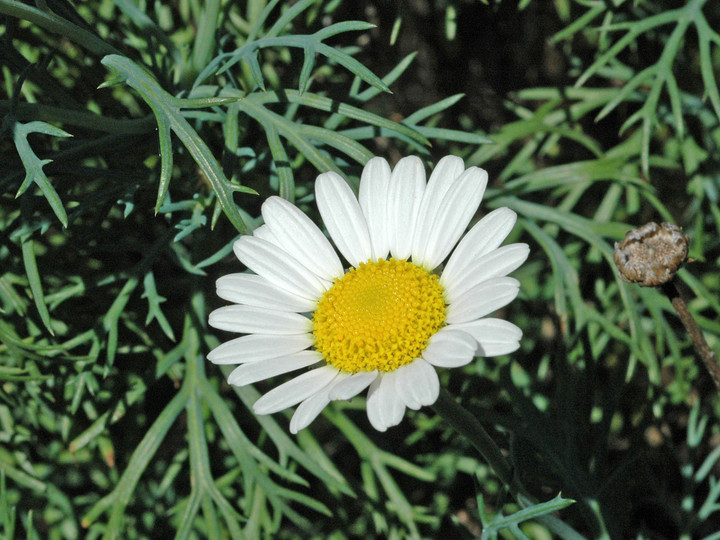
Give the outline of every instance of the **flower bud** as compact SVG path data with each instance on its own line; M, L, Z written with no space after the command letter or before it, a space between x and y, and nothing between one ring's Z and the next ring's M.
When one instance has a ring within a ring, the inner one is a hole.
M650 221L642 227L628 231L623 241L615 244L614 260L619 270L620 277L625 281L636 283L641 286L659 286L671 280L687 259L689 238L682 233L681 227L668 223L658 224Z

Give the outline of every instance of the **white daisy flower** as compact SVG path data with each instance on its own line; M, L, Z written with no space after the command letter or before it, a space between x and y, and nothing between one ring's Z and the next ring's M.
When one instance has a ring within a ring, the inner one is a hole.
M466 170L461 158L448 155L437 164L427 184L421 159L414 157L403 158L392 172L386 160L375 157L363 168L358 197L338 173L321 173L315 184L317 206L331 239L350 267L347 271L330 242L314 222L290 202L273 195L261 205L264 224L251 236L243 236L234 245L235 256L254 273L228 274L217 281L217 295L235 304L212 311L208 321L214 328L245 334L214 349L207 358L217 364L240 364L229 376L228 383L240 386L309 367L313 368L271 390L253 404L256 414L270 414L299 404L289 425L293 434L309 425L332 400L348 400L367 388L367 414L371 425L381 432L401 422L406 408L416 409L433 404L440 393L436 368L460 367L477 357L508 354L518 349L522 331L508 321L485 317L513 300L519 292L519 281L506 275L524 263L530 250L526 244L500 246L516 222L516 213L504 207L487 214L460 240L478 208L487 184L487 172L474 166Z

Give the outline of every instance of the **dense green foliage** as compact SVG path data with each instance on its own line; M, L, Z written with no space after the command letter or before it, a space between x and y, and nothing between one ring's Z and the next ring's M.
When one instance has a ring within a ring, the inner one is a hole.
M0 65L2 69L0 164L0 538L458 538L473 537L720 538L720 408L716 392L662 292L620 282L612 262L612 245L629 229L650 220L677 222L690 235L692 264L678 274L711 348L720 352L720 91L720 3L709 0L566 0L391 2L228 0L94 0L86 2L0 0ZM484 424L512 463L516 476L542 505L513 500L484 461L429 408L408 415L402 425L382 435L368 426L362 398L335 404L296 438L287 432L289 413L255 418L248 406L275 381L242 388L229 387L220 368L205 361L206 352L230 336L208 329L207 312L223 303L214 295L215 278L242 269L231 253L233 240L258 226L260 203L278 193L317 218L312 183L319 172L335 170L356 185L362 165L372 156L420 155L430 165L449 152L489 171L491 180L480 214L503 205L521 216L511 239L531 244L530 260L514 274L522 283L521 297L501 313L525 331L520 351L441 373L441 384Z

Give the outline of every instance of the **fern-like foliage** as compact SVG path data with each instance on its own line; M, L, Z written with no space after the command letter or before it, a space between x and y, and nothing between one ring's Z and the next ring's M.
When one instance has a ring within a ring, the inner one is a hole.
M211 1L178 10L182 23L173 28L164 5L151 15L129 0L97 2L104 10L78 13L66 2L47 2L38 8L8 0L0 0L0 12L16 25L29 23L55 44L54 57L34 68L24 57L36 54L36 43L3 41L4 50L28 76L19 86L20 73L8 72L7 87L21 86L14 100L0 101L5 126L16 151L0 178L4 196L0 224L9 244L0 248L0 378L4 382L0 396L0 474L12 484L13 502L20 487L20 508L46 506L45 523L77 539L85 528L92 537L131 538L151 534L189 538L201 535L256 538L276 535L281 525L309 532L314 526L311 516L330 516L338 500L350 500L358 493L310 432L292 439L277 418L252 419L247 408L258 396L254 388L238 389L236 396L220 383L223 374L206 371L205 355L218 341L206 328L207 306L215 301L207 268L228 264L234 238L258 226L257 205L272 192L292 200L307 196L307 182L296 181L329 170L345 173L370 159L375 138L384 136L427 156L430 139L483 142L485 137L433 126L437 118L460 98L446 99L398 123L366 109L364 105L388 89L411 65L413 54L381 77L352 56L356 49L328 43L371 28L366 22L341 21L322 27L317 22L321 1L249 3L248 8ZM419 535L418 524L431 513L410 503L395 476L400 473L428 484L435 475L384 450L339 413L336 420L368 460L364 479L375 486L374 505L389 496L394 509L375 526ZM45 474L44 455L34 454L32 430L14 436L16 423L41 426L56 439L51 474ZM16 513L4 500L0 507L1 530L11 536L20 527L33 536L33 514ZM94 486L82 502L74 499L65 464L79 464L83 483ZM133 508L151 502L164 510L148 522L140 520ZM122 44L102 29L114 16L122 22ZM304 58L295 70L290 51L300 49ZM324 486L322 495L306 491L308 483ZM145 406L153 410L141 423L135 420ZM342 91L330 93L329 75ZM307 34L295 29L308 25L316 28ZM128 433L127 440L118 440L114 433Z
M631 228L650 220L678 222L689 236L692 260L677 276L711 348L720 351L720 181L720 100L717 87L720 8L711 0L612 0L395 2L300 0L138 2L134 0L0 2L0 73L7 95L0 98L0 519L2 538L326 538L559 537L568 539L658 536L718 538L718 401L665 296L618 280L611 248ZM517 478L537 502L514 499L479 453L429 408L413 412L399 428L380 435L368 429L362 398L334 404L307 430L289 436L286 413L256 417L250 408L267 386L230 388L224 371L204 360L221 339L206 326L208 312L219 305L214 283L216 276L242 271L232 253L233 241L262 224L260 204L278 193L314 218L313 183L319 172L337 171L355 188L361 167L374 153L393 159L412 153L429 162L450 152L488 170L490 181L480 212L507 205L520 216L510 239L531 244L530 260L513 274L521 281L521 296L503 314L524 330L520 349L510 356L478 359L464 368L441 373L442 384L491 433Z
M697 35L700 71L705 92L716 115L720 120L720 93L713 66L713 46L720 46L720 34L713 30L703 12L708 0L690 0L682 7L653 14L646 11L647 7L642 4L630 6L630 2L618 2L616 6L604 1L577 2L587 8L586 12L554 37L555 42L564 40L585 29L595 21L600 20L601 24L594 29L604 43L593 63L585 69L576 81L575 86L580 88L595 75L605 78L621 78L623 86L595 117L599 121L629 99L641 103L641 107L625 121L621 128L621 133L639 123L642 131L642 164L644 173L648 175L650 167L650 142L653 131L658 128L662 91L666 92L674 126L681 139L686 130L682 104L682 93L675 74L677 61L682 55L686 35L692 27ZM627 66L620 57L627 48L636 45L638 41L654 34L667 25L673 27L656 62L638 71ZM621 15L617 15L615 10L621 6L629 8Z

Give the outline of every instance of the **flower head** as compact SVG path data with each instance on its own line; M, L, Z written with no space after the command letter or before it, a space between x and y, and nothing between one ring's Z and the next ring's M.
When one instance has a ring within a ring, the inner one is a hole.
M265 225L234 243L235 256L253 272L227 275L217 281L218 296L235 304L213 311L208 322L215 328L246 334L219 346L207 356L215 364L240 364L229 376L228 383L240 386L306 368L312 368L270 391L253 404L256 414L270 414L298 404L289 426L293 434L310 424L332 400L349 399L367 389L367 413L371 424L381 432L401 422L406 408L416 409L435 403L440 390L436 369L465 366L476 356L495 356L516 351L523 332L509 321L485 317L516 298L520 282L506 275L521 265L530 253L527 244L500 246L514 225L517 215L504 207L487 214L460 240L478 208L487 184L487 172L474 167L466 170L461 159L450 155L440 160L427 183L422 162L416 157L403 158L392 171L383 158L372 158L364 168L357 198L347 183L333 171L319 175L315 185L317 206L331 239L349 266L348 271L326 236L304 213L283 198L271 197L261 206Z
M681 227L665 222L660 225L654 222L649 222L641 227L628 231L623 241L619 243L615 242L614 260L622 280L646 287L655 287L660 286L672 280L678 271L688 259L689 238L683 234Z

